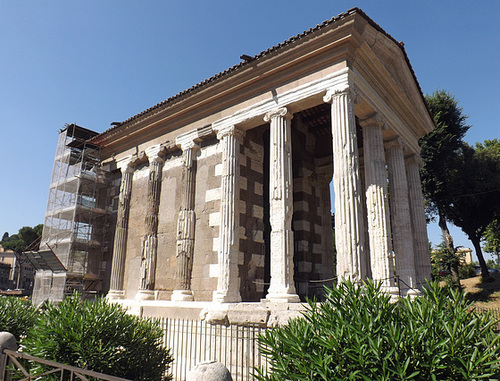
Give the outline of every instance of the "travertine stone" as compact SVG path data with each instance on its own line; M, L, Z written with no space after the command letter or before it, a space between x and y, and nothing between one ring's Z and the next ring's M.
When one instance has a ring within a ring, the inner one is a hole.
M270 285L266 299L274 301L300 302L295 290L294 279L294 265L293 260L294 254L292 226L293 204L293 189L291 133L291 122L292 116L286 108L280 108L265 115L264 121L270 122L270 177L269 184L271 239L271 276Z
M154 290L156 265L157 249L158 213L161 187L161 183L163 159L158 156L160 149L160 144L146 149L146 154L149 160L149 174L147 198L147 210L145 220L145 235L142 242L142 252L141 261L140 282L139 291L136 297L138 299L149 299L152 297L150 292L140 292Z
M118 209L114 241L114 245L110 283L110 290L106 298L113 299L119 299L124 297L124 291L123 286L127 239L128 233L128 224L131 192L132 188L133 171L132 156L129 156L117 162L117 166L120 170L122 174L120 189Z
M197 365L188 373L186 377L186 381L232 381L231 375L227 368L221 363L216 361L210 361L202 362Z
M360 269L364 253L364 225L362 215L358 153L354 108L354 93L347 82L329 89L323 100L332 104L333 163L334 169L333 179L335 195L335 220L337 259L337 277L342 278L349 278L353 280L361 279Z
M239 162L240 142L243 132L234 126L230 126L216 131L222 147L222 156L223 168L221 178L221 199L220 218L219 249L218 254L219 274L217 288L213 295L213 301L218 302L239 302L241 299L239 288L238 266L239 248L239 213L237 213L239 206Z
M366 210L367 214L371 270L373 279L377 280L381 280L383 285L387 288L395 286L393 277L394 269L392 256L391 235L387 182L387 176L382 133L382 122L375 116L360 122L363 129L364 172L366 193ZM396 291L392 289L389 291Z
M410 212L413 230L415 263L417 282L418 287L422 287L426 281L431 279L431 266L427 230L420 176L419 170L421 165L421 160L417 154L413 154L405 159L406 170L408 182L409 198Z
M393 237L393 245L395 254L396 272L401 281L399 287L407 292L413 292L410 288L416 288L416 277L412 235L412 231L408 193L408 184L403 153L403 147L401 139L397 138L386 143L386 152L388 168L391 203L392 233Z
M368 219L366 197L366 183L364 163L364 155L362 150L360 150L359 162L360 166L359 169L361 190L362 200L361 205L362 209L363 221L365 221L364 228L364 253L365 251L364 259L361 263L360 269L362 275L362 279L368 278L372 278L371 262L370 253L370 242L368 228L369 223Z
M177 263L175 286L172 296L172 301L190 301L194 300L193 294L191 290L191 278L194 249L196 215L194 209L196 165L196 151L200 148L195 144L194 137L189 133L187 137L181 136L177 140L183 152L182 183L183 190L182 194L181 205L178 218L177 231L177 247L176 251Z

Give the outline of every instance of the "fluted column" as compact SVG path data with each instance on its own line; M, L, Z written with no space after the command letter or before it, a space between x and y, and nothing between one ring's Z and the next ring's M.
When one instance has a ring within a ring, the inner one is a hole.
M412 236L412 231L408 193L408 184L403 153L403 145L398 137L386 143L386 152L389 176L390 195L391 201L390 205L391 209L393 244L395 254L396 272L401 281L399 287L409 293L415 292L410 288L416 288L416 277Z
M113 249L112 265L110 283L110 290L107 295L107 299L120 299L124 297L123 283L127 241L130 200L132 187L133 171L134 171L130 156L117 162L117 166L120 170L122 174L119 197Z
M160 145L146 149L146 154L149 159L149 174L145 223L145 233L142 243L142 253L140 273L140 282L139 291L135 298L142 300L154 298L155 275L156 268L157 248L158 213L159 207L161 186L162 168L164 162L162 158L158 156L160 149Z
M397 293L394 281L394 261L392 255L391 234L386 167L382 131L383 125L377 117L373 116L360 122L363 130L364 173L365 177L366 201L371 270L373 279L381 281L384 288L391 293Z
M421 159L417 154L413 154L405 159L406 170L408 182L410 213L413 231L414 253L417 281L417 286L422 287L426 281L431 279L431 266L427 232L427 228L421 184L420 173Z
M194 300L193 293L191 289L191 279L193 255L194 251L195 225L196 218L194 209L196 162L196 152L199 147L188 135L187 139L178 138L177 143L183 151L182 184L183 189L177 227L177 250L176 254L177 260L177 265L175 283L175 289L172 295L172 301L190 301Z
M237 302L241 301L238 263L239 249L239 172L240 140L242 136L242 132L234 126L230 126L216 131L222 147L222 158L223 170L221 181L221 197L220 220L219 245L218 257L219 273L217 288L213 295L213 301L218 302Z
M291 123L292 116L285 107L266 113L264 120L270 123L270 166L269 193L271 234L270 243L271 248L270 285L266 299L273 301L297 302L301 301L295 291L294 278L294 244L292 228L293 204L293 181L292 166Z
M334 252L332 232L331 215L330 184L332 177L332 171L326 172L320 168L317 169L322 172L318 174L318 181L316 186L319 191L321 202L320 214L322 222L322 235L324 238L322 242L324 246L324 256L322 260L322 267L321 271L324 278L329 278L333 277L335 273L334 262Z
M337 277L342 278L349 278L353 280L358 280L362 277L361 270L361 264L364 259L364 227L361 202L361 186L359 172L358 152L354 108L354 94L346 83L329 90L323 100L332 104L332 122L334 173L333 179L335 196L335 234L337 254Z

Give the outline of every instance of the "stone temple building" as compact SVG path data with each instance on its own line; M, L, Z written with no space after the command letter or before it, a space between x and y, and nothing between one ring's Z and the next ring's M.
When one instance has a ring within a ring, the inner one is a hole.
M430 274L430 262L419 172L420 164L418 139L435 127L402 43L398 42L356 7L254 56L241 56L242 62L100 133L68 124L60 133L40 251L29 255L37 270L33 300L58 300L72 290L95 293L136 306L163 307L251 302L291 304L315 295L335 277L357 280L372 278L380 281L390 294L414 294ZM332 233L332 208L335 216L336 269ZM334 198L329 187L333 181Z

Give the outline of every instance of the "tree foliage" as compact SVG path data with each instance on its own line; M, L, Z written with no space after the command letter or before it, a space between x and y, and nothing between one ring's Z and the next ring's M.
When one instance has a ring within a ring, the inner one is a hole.
M360 287L348 282L326 290L326 302L319 304L310 301L308 310L303 317L293 320L286 326L268 331L260 337L261 349L269 360L270 368L267 375L260 371L257 378L261 380L452 380L498 379L499 375L500 354L499 337L493 330L494 322L488 315L477 315L472 309L464 294L451 288L441 288L434 282L416 300L403 299L396 303L390 302L390 296L381 291L380 285L369 282Z
M484 251L488 253L497 254L495 255L500 255L500 220L498 217L488 225L483 236L484 242Z
M43 224L39 224L34 227L25 226L19 229L18 233L11 236L6 232L3 236L1 243L5 250L11 250L19 254L26 250L29 246L35 242L41 237L43 228Z
M484 141L484 144L477 144L476 149L462 140L469 127L466 123L467 117L454 97L445 91L437 91L432 95L425 98L434 117L436 129L421 139L422 155L424 167L421 173L424 193L429 205L428 214L438 216L438 223L442 231L444 240L450 253L456 251L447 227L447 220L461 228L473 244L481 269L483 280L490 277L482 252L481 241L490 224L498 217L500 209L500 144L497 139ZM458 268L452 268L452 275L458 282Z
M420 139L421 155L424 165L421 171L422 188L427 207L427 214L432 218L436 215L446 246L450 252L455 252L453 240L447 226L446 208L449 204L451 196L456 192L455 185L459 170L458 165L460 152L464 144L463 139L470 126L466 124L467 117L453 95L443 90L437 90L431 95L426 95L426 101L435 123L435 129ZM454 283L459 284L458 267L452 267L452 276Z
M468 145L464 145L459 156L458 171L454 184L455 188L454 194L450 196L449 202L446 208L446 216L453 224L461 228L473 244L480 264L483 278L489 277L487 266L482 253L481 240L487 229L495 220L500 210L500 155L496 155L496 146L478 145L477 149Z

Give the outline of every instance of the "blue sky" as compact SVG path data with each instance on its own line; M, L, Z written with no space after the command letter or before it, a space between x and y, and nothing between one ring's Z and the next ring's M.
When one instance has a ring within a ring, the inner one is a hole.
M75 123L102 133L112 122L123 120L239 62L241 54L253 55L355 6L359 7L396 39L405 43L405 48L424 93L431 93L437 88L446 89L456 96L473 126L465 139L471 143L500 137L498 120L500 77L500 24L497 19L500 12L500 1L419 1L267 0L240 1L98 0L73 1L1 0L0 8L0 234L6 231L13 235L23 225L33 226L43 221L58 131L66 123ZM430 228L431 242L438 243L440 239L438 229ZM455 234L458 245L471 246L462 234Z

